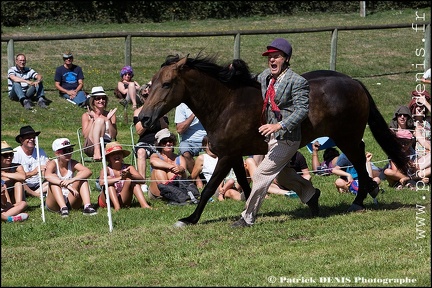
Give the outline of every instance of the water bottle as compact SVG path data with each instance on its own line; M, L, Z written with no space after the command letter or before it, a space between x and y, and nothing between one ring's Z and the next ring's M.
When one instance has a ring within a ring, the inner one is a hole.
M190 198L192 203L197 204L198 202L198 201L195 197L191 191L189 191L187 192Z
M289 198L298 198L298 196L296 192L291 190L287 192L284 194L284 195Z

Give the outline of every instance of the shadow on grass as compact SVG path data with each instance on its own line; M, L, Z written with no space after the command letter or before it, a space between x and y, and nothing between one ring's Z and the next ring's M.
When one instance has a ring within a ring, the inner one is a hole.
M344 203L338 204L340 205L326 206L324 205L320 206L320 216L316 218L326 218L343 214L358 213L366 213L372 211L394 210L403 209L412 209L417 206L414 204L404 204L399 202L383 203L382 205L381 203L375 204L374 203L365 205L366 209L360 212L347 212L348 206ZM305 204L304 207L298 208L288 211L274 211L262 213L258 213L258 217L271 217L288 216L292 219L310 219L312 218L308 207ZM220 222L226 222L235 221L240 218L240 212L235 216L223 216L216 219L201 221L197 224L208 224Z

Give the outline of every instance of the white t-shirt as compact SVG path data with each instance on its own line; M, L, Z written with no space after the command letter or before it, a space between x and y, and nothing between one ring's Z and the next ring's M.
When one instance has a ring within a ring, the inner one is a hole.
M423 78L426 79L430 79L431 77L431 68L430 68L427 70L426 71L423 75Z
M212 175L216 166L218 159L217 157L215 158L207 154L202 154L204 159L203 160L202 174L203 174L208 184Z
M38 167L39 163L37 159L37 152L36 147L33 151L32 155L29 155L25 154L21 146L19 146L15 149L13 161L15 163L20 163L23 167L25 172L29 172ZM24 181L31 187L34 186L39 183L39 175L37 174L33 176L32 176ZM40 162L41 165L45 165L49 159L46 154L44 150L41 148L39 148L39 152Z
M191 124L181 136L181 141L186 141L195 142L201 144L203 137L207 134L203 126L197 117L195 117ZM182 103L176 107L175 112L175 124L180 123L184 121L193 113L187 105Z

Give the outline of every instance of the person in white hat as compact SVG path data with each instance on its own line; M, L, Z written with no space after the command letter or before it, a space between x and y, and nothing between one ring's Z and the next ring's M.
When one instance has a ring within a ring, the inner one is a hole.
M101 169L99 177L102 190L98 198L99 207L104 208L108 207L105 192L105 187L108 186L110 202L116 212L117 211L130 206L134 195L142 208L153 209L147 202L142 191L140 186L145 180L135 168L134 166L124 163L123 159L131 154L129 150L124 150L121 144L115 141L107 144L105 151L105 156L107 160L107 178L105 183L105 173L104 169Z
M181 155L174 153L174 148L177 142L175 136L166 128L165 128L156 133L155 138L156 139L155 144L158 153L155 153L150 156L151 174L151 182L149 186L149 198L161 198L160 191L157 186L159 184L166 184L175 179L179 180L183 179L187 179L186 166L186 159Z
M71 144L68 138L58 138L52 142L52 148L55 154L56 158L48 163L45 172L45 177L49 183L48 193L46 199L46 208L50 211L60 213L62 217L68 217L70 209L79 209L84 206L82 211L83 215L97 215L96 211L92 206L90 200L90 192L88 179L92 174L91 170L72 158L73 148L75 145Z
M82 133L85 139L84 147L84 151L87 156L92 157L95 162L100 162L102 158L100 142L100 138L103 137L105 143L115 140L117 136L116 113L117 108L106 110L108 103L108 97L102 86L97 86L92 88L89 101L88 111L82 114Z

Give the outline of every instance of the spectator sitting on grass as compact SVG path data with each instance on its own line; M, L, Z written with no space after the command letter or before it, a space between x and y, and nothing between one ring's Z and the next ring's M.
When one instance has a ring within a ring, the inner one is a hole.
M93 215L97 214L90 201L90 191L88 179L92 174L91 170L72 158L73 146L67 138L58 138L52 142L52 148L57 158L49 162L46 168L45 177L49 183L48 193L46 199L46 208L50 211L60 213L62 217L69 217L69 209L80 209L84 204L83 215Z

